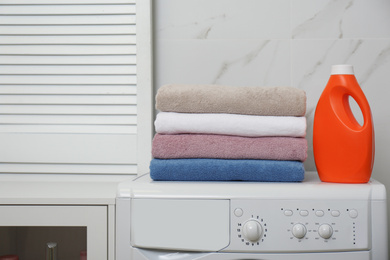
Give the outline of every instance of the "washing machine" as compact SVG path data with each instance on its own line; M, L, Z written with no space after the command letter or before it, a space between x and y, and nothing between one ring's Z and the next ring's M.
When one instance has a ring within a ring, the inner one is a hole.
M210 260L264 259L293 260L329 260L388 260L386 193L385 186L374 179L365 184L345 184L325 183L320 181L316 172L306 172L304 181L300 183L213 182L172 182L152 181L147 173L132 181L126 181L119 184L116 202L116 260L191 260L195 259Z

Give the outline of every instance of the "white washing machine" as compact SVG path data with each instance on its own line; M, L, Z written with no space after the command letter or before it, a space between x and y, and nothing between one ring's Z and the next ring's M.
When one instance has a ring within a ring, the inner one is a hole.
M324 183L319 180L316 172L307 172L305 180L301 183L208 182L156 182L151 180L147 174L132 181L124 182L119 185L116 208L116 260L142 260L149 259L174 260L213 259L220 260L253 259L305 260L310 259L323 260L327 259L336 260L388 260L386 191L384 185L374 180L366 184L338 184Z

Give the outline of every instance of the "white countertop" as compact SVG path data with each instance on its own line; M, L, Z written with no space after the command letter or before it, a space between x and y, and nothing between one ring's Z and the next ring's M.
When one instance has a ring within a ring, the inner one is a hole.
M44 204L57 205L62 205L66 204L70 205L104 205L115 204L116 195L118 184L122 181L135 178L135 175L79 175L49 174L0 174L0 204L6 205L35 204L46 205Z
M131 198L243 198L248 199L252 198L271 199L288 199L292 198L297 199L332 199L336 200L343 199L382 200L386 199L386 190L384 185L373 179L367 183L361 184L331 183L321 182L317 173L309 171L305 173L305 179L301 182L242 182L238 181L222 182L191 182L169 181L153 181L148 174L141 176L135 180L124 181L119 184L117 197Z

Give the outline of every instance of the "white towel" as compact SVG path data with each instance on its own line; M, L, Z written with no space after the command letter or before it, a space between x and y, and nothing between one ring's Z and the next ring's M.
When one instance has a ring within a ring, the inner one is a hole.
M161 112L157 114L155 122L155 128L157 133L164 134L181 134L185 133L206 134L212 134L231 135L252 137L271 136L306 137L306 117L275 116L258 116L250 115L228 114L187 113L165 112Z

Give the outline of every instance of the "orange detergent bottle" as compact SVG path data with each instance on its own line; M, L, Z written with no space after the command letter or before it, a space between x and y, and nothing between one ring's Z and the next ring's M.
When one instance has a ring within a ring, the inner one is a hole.
M316 109L314 118L313 139L313 148L315 163L320 179L325 182L348 183L365 183L369 181L373 169L375 150L374 130L371 112L368 102L355 77L352 65L332 65L331 76L318 102ZM363 125L359 124L350 108L349 97L353 98L359 106L363 116L364 121Z

